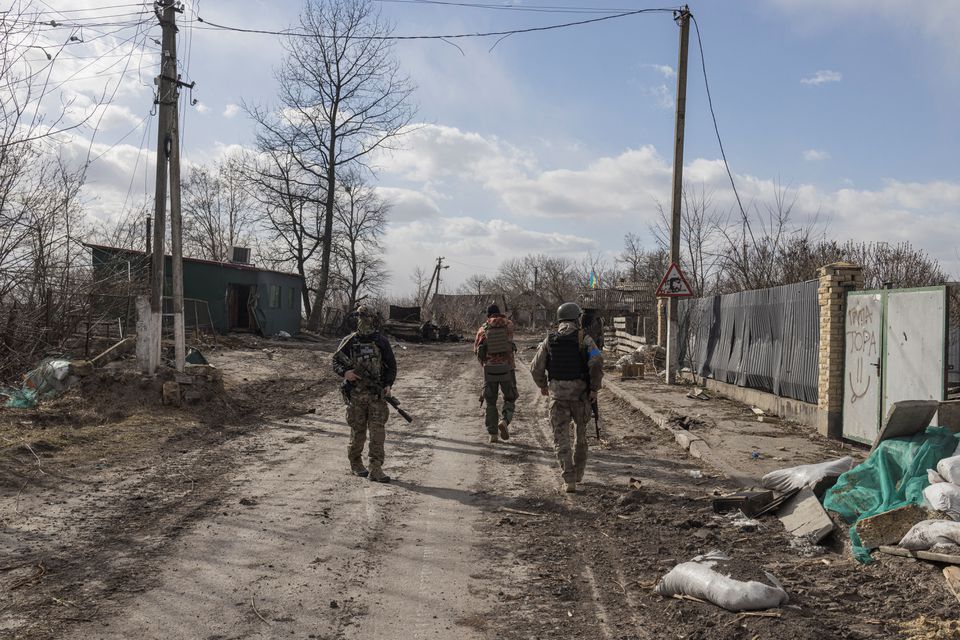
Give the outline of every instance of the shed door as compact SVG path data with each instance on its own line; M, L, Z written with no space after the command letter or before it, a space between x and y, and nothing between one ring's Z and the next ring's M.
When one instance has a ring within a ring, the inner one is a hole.
M945 388L944 376L946 369L946 287L917 289L891 290L887 295L885 319L885 344L883 416L895 402L902 400L943 400Z

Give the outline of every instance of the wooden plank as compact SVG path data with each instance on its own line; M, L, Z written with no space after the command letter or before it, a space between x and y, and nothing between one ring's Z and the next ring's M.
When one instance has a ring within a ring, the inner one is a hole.
M960 602L960 567L954 566L948 566L943 569L943 574L945 578L948 589L955 598Z
M932 561L956 565L960 565L960 555L945 554L926 551L912 551L893 546L883 545L878 548L881 552L892 555Z

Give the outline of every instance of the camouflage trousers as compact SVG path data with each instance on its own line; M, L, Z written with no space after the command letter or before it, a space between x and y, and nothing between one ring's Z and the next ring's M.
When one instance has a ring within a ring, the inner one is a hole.
M381 469L385 456L384 448L385 436L385 427L388 417L388 405L379 392L356 389L352 394L351 401L347 408L346 418L351 430L348 448L348 459L352 465L361 463L363 450L368 432L370 440L368 454L370 469Z
M587 429L591 414L590 405L586 383L579 381L559 381L551 383L549 413L554 439L554 446L564 482L579 482L585 470L588 450Z
M511 371L507 380L493 380L485 379L483 395L486 406L485 425L489 434L496 434L498 423L502 415L503 421L509 424L512 420L518 395L515 371ZM498 397L502 390L503 397L502 414L498 411Z

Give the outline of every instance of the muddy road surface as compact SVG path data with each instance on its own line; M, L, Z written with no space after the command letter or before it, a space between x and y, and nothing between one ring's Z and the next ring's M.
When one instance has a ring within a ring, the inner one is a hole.
M327 372L330 346L223 351L211 359L225 371L229 400L220 411L186 419L171 411L158 420L73 431L71 437L33 423L25 431L3 430L6 447L0 479L0 638L169 639L321 638L325 639L568 638L955 638L957 605L936 580L939 569L908 560L888 559L866 568L855 564L841 549L793 546L775 517L751 524L711 513L710 494L732 488L728 481L690 458L642 416L601 393L604 433L600 443L593 437L587 475L577 494L561 494L545 405L524 369L518 372L521 394L510 441L488 444L478 400L480 374L467 345L409 345L397 352L401 373L394 392L417 420L410 426L393 413L388 426L386 470L395 481L385 485L350 476L345 456L348 432L336 383ZM651 592L655 581L676 564L712 550L723 550L746 564L773 572L791 595L791 603L768 616L740 616L700 602L663 598Z

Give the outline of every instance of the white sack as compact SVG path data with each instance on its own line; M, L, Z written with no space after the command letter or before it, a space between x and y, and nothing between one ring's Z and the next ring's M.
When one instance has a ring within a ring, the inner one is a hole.
M935 469L927 469L928 482L932 485L937 483L941 483L946 482Z
M926 502L933 510L944 513L954 520L960 520L960 487L951 483L945 482L940 482L931 485L924 489L923 494Z
M924 520L913 526L899 543L900 547L911 551L927 550L936 545L943 544L949 544L960 545L960 523L952 520Z
M944 458L939 461L937 465L937 471L944 480L955 484L960 484L960 454L955 456Z
M855 464L854 459L846 455L845 457L821 463L804 465L772 471L761 477L761 484L764 488L782 492L814 486L823 479L829 477L836 477L853 468Z
M715 571L713 567L720 561L730 559L722 553L714 552L705 556L697 556L692 561L679 564L664 576L655 589L656 593L666 596L679 595L687 595L705 600L730 611L762 610L777 607L788 602L788 595L771 574L764 572L773 585L752 581L739 581Z

